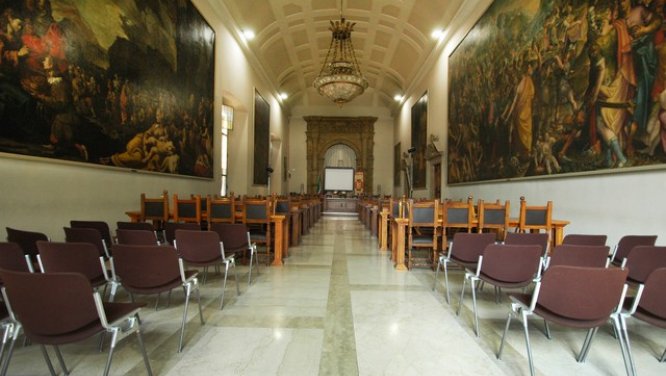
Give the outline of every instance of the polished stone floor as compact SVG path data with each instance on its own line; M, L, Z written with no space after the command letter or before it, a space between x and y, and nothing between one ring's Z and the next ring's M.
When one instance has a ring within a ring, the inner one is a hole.
M158 311L153 310L155 299L149 299L141 314L145 341L155 375L456 375L529 375L521 324L516 321L511 326L502 360L495 357L508 311L507 299L496 305L491 287L481 291L479 300L480 338L474 335L470 295L466 296L460 316L456 316L462 279L462 271L450 273L452 302L449 306L444 299L444 285L440 278L437 293L432 290L434 273L428 269L417 269L407 272L395 272L387 255L378 251L377 242L356 219L323 217L299 247L292 247L284 267L262 267L252 286L247 285L247 266L239 266L240 295L236 298L233 281L227 285L224 309L218 310L222 278L213 273L201 290L206 324L200 325L195 304L190 306L183 353L176 352L183 305L182 292L174 292L169 308L163 298ZM619 347L607 328L599 331L586 364L577 363L574 359L586 333L552 326L553 339L548 341L542 332L542 322L533 320L530 332L537 373L541 375L621 375L625 373ZM629 326L639 375L665 375L666 366L655 359L666 347L665 332L634 321ZM97 353L97 337L81 343L63 346L62 351L73 376L102 374L107 352ZM145 371L135 338L129 337L118 345L111 370L114 375L144 375ZM46 375L48 371L37 346L20 347L15 352L8 375Z

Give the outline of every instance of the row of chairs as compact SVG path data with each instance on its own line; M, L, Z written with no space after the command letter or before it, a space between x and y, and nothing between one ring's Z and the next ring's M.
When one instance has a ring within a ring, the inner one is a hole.
M549 321L565 326L590 329L578 359L581 363L586 359L592 338L600 326L611 320L617 333L628 375L634 375L636 371L631 352L625 320L632 316L666 329L666 302L663 298L663 284L666 277L666 247L655 246L656 236L629 236L622 239L615 252L609 256L609 249L605 244L605 236L576 236L569 238L568 243L555 247L551 256L544 254L546 234L508 234L504 243L497 244L492 234L456 233L447 255L441 255L433 289L436 289L437 273L442 265L445 272L446 299L449 303L447 266L452 263L464 267L465 273L457 314L460 313L468 280L472 291L475 334L479 335L479 328L476 297L477 289L482 282L495 286L496 298L498 290L504 288L524 288L534 283L535 287L533 294L510 293L511 308L498 354L500 359L505 337L512 317L518 315L522 318L526 340L530 370L533 375L534 370L526 318L530 315L537 315L545 319L547 335L550 339ZM628 284L638 286L638 292L635 298L624 303ZM607 268L621 254L625 255L618 267ZM666 359L666 350L660 359Z

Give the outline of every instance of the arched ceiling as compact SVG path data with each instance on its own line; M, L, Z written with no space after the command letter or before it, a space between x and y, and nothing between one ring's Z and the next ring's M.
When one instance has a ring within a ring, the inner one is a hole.
M355 52L363 73L369 81L369 89L362 95L354 100L355 105L392 107L395 103L393 99L395 95L403 95L410 85L434 60L429 58L439 41L431 36L434 29L446 29L462 4L463 0L343 0L342 14L348 20L356 23L352 37ZM224 4L239 30L252 29L256 37L246 43L249 50L278 91L290 95L285 103L289 107L300 104L308 106L334 104L329 100L319 95L312 85L313 80L319 73L331 41L329 20L340 20L341 0L216 0Z

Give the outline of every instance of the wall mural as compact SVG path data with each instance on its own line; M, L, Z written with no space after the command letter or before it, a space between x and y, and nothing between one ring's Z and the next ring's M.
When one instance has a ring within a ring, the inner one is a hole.
M455 183L597 171L617 172L644 166L659 166L666 162L666 35L665 6L663 1L594 0L573 2L564 0L495 0L450 57L448 183Z
M254 145L253 178L253 184L258 185L268 185L268 173L267 168L270 167L269 155L270 149L270 106L262 96L255 89L254 116Z
M214 32L191 3L185 0L140 1L88 0L2 1L0 23L0 152L19 154L158 172L213 178L213 128Z
M411 147L416 149L412 154L413 162L413 189L426 188L426 157L427 129L427 119L428 97L427 92L412 106L411 113Z

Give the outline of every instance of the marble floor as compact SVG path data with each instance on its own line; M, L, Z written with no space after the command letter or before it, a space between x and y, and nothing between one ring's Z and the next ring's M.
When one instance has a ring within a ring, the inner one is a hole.
M247 266L239 266L240 295L236 297L233 281L227 285L224 310L219 310L221 277L212 273L201 290L205 324L200 325L195 304L190 306L183 353L176 352L183 307L183 293L174 292L170 306L162 299L159 311L154 310L155 299L145 300L148 304L141 313L145 343L155 375L433 375L529 375L521 326L516 320L511 326L502 360L495 357L508 311L507 299L496 305L491 288L485 288L479 298L480 336L474 336L471 298L468 293L459 317L456 313L463 273L455 270L450 276L452 297L450 306L444 299L444 285L441 278L435 293L432 289L434 273L428 268L396 273L386 253L378 252L377 241L356 219L323 217L297 247L292 247L284 267L262 267L252 286L247 285ZM607 328L599 331L586 364L576 363L575 356L586 333L552 326L553 339L548 341L542 332L542 322L533 320L530 331L536 371L540 375L621 375L625 373L619 347ZM632 320L629 326L638 373L642 375L665 375L666 365L656 361L666 345L664 332ZM101 375L107 353L97 351L98 338L61 347L72 375ZM113 375L146 375L135 337L128 337L117 346L111 370ZM15 352L8 375L46 375L48 371L37 346L19 346Z

